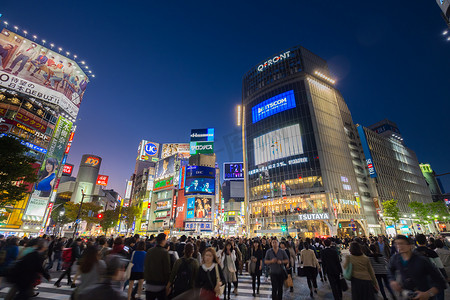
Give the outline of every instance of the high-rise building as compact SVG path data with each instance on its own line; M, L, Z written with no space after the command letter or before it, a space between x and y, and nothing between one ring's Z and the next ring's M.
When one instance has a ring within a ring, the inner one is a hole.
M0 73L0 136L11 136L17 139L28 148L27 155L35 158L37 162L35 166L38 172L38 181L24 198L12 207L9 207L4 216L8 218L5 225L0 226L0 230L6 230L16 232L37 232L45 227L56 197L56 192L73 136L75 129L73 122L75 121L89 81L88 72L78 65L76 61L76 56L68 57L53 49L54 45L49 49L35 39L31 40L21 36L16 32L4 28L0 34L0 46L3 50L2 55Z
M383 201L392 199L397 200L400 211L401 220L400 231L405 234L416 233L413 229L415 222L408 204L412 201L427 203L432 201L431 195L424 177L421 171L418 160L414 151L405 146L402 138L396 124L389 120L385 120L368 127L368 128L358 125L358 130L370 175L370 183L374 190L373 194L374 200L379 216L382 216L382 205ZM385 227L388 234L396 234L395 228L392 224ZM431 226L429 229L434 230Z
M333 235L355 231L358 234L381 233L371 192L371 188L367 183L368 173L364 164L357 131L346 103L335 86L335 81L330 74L326 61L301 46L297 46L272 56L258 64L244 75L242 97L242 122L244 138L244 166L246 181L245 190L247 206L245 211L249 220L250 234L278 234L287 233L310 237L322 235Z
M441 14L447 25L450 29L450 0L436 0L437 5L438 5L441 10Z

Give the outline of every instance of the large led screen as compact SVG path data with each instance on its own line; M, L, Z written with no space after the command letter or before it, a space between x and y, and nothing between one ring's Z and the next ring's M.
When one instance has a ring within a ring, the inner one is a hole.
M252 107L252 118L253 124L263 119L283 111L296 107L295 99L293 90L288 91L270 98Z
M157 168L156 177L157 179L166 177L171 176L175 174L175 155L159 160L157 164Z
M211 178L186 178L185 189L185 194L214 194L215 188L215 179Z
M267 162L296 155L303 154L303 148L299 123L294 125L275 130L253 139L254 147L255 165L263 164Z
M76 62L61 54L59 49L52 50L40 45L36 42L23 37L14 32L7 29L3 29L0 35L0 47L3 49L0 61L0 86L18 91L33 97L41 99L59 106L63 109L71 116L75 118L77 114L87 86L89 82L89 78Z
M242 162L238 162L236 163L224 163L224 168L223 166L224 174L224 180L240 179L244 179L243 167L243 163Z

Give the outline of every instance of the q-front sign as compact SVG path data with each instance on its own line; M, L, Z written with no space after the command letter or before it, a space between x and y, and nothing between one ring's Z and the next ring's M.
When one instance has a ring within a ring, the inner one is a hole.
M316 214L301 214L298 216L300 221L317 220L328 220L329 218L329 214L327 213L318 213Z
M277 63L282 60L290 57L290 51L287 51L282 54L278 55L277 55L270 59L266 61L262 64L258 66L257 70L260 72L266 69L267 67Z

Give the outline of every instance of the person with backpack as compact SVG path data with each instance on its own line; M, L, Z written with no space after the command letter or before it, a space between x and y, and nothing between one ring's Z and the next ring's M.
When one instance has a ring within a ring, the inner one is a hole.
M321 252L323 251L324 247L321 239L320 238L316 238L314 248L315 246L315 251L316 257L321 267L318 272L322 282L327 281L327 280L326 276L323 276L322 269L322 265Z
M194 245L191 243L187 243L184 248L184 256L178 259L175 263L171 272L168 283L166 287L166 294L170 295L172 298L184 293L189 290L195 288L195 281L197 277L199 266L197 259L193 258L192 256L194 252Z
M161 233L157 235L156 240L157 245L147 251L144 266L144 277L146 281L146 299L149 300L167 300L166 288L171 273L170 258L165 246L167 242L165 233Z
M66 269L61 275L54 285L57 287L61 287L61 282L63 278L67 275L68 281L67 285L71 286L72 285L71 272L73 264L81 257L81 253L80 246L82 241L81 238L77 238L72 244L69 251L69 249L63 249L66 251L65 254L65 263L68 264ZM64 257L64 252L63 255Z
M137 289L138 299L140 298L142 291L144 280L144 266L146 253L145 250L145 241L139 241L136 245L136 250L132 254L130 262L133 263L129 280L128 295L128 300L132 299L136 299L135 296L136 292L132 290L134 286L134 281L138 281L138 285Z

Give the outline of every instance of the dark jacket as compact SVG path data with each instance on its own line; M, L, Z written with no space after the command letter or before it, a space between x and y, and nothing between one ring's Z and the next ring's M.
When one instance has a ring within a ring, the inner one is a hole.
M80 246L76 243L78 242L74 242L71 247L72 248L72 252L71 261L74 262L80 258L81 257L81 253Z
M205 271L203 267L201 266L200 265L199 269L196 282L196 287L201 288L208 290L214 290L215 287L217 283L217 277L215 267L208 271ZM220 277L222 284L225 283L225 279L220 266L218 266L219 277Z
M44 256L36 250L24 256L21 260L17 262L19 264L20 275L20 279L16 284L21 288L28 288L32 286L42 273L42 276L48 280L51 278L48 273L43 267Z
M324 273L325 273L331 276L338 276L343 273L340 261L338 252L336 249L332 248L326 248L321 251L322 264Z
M197 279L197 275L199 268L199 264L197 260L191 257L187 259L183 257L177 260L174 265L170 275L169 281L172 283L175 281L181 266L186 262L187 266L190 270L191 277L189 283L189 288L194 288L195 286L195 280Z
M388 273L389 280L395 281L397 277L397 272L399 272L401 279L400 285L407 290L412 290L427 291L432 287L436 287L440 291L446 288L446 283L444 279L437 268L433 266L429 259L413 253L410 259L406 263L406 265L403 264L401 254L396 254L391 257Z
M260 276L262 271L259 270L260 267L263 259L263 251L260 249L259 249L255 251L253 247L252 247L250 251L250 260L253 255L257 260L255 269L255 273Z
M167 285L171 271L170 260L169 254L167 250L158 245L157 246L148 250L146 255L144 267L144 277L147 283L147 284L162 285Z
M180 242L180 243L176 245L176 250L178 254L178 255L180 258L184 256L184 250L186 243L184 242Z

